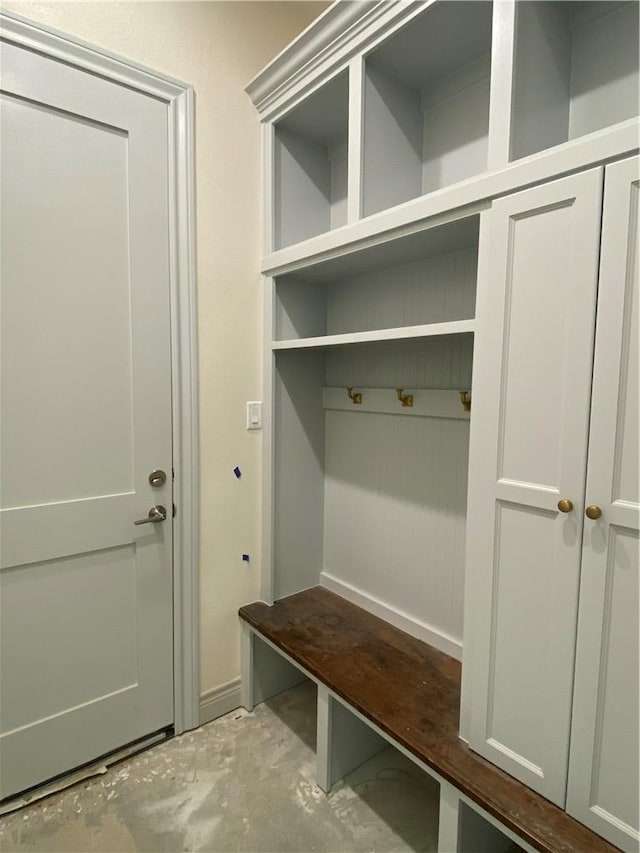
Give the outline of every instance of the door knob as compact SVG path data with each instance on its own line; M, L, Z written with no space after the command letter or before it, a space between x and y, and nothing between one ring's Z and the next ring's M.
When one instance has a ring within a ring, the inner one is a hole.
M136 520L133 525L140 525L150 523L157 523L166 520L167 516L167 512L165 507L161 505L156 505L150 508L147 518Z
M600 507L596 505L590 505L585 508L585 513L588 518L592 520L598 520L602 515L602 511Z
M571 500L566 498L558 501L557 507L560 512L567 513L571 512L573 509L573 504Z

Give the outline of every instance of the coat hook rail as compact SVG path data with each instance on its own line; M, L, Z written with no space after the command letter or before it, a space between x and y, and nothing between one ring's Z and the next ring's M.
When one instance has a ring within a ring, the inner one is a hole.
M365 415L385 414L403 418L409 417L440 418L466 421L470 421L470 413L461 402L461 392L456 389L441 389L389 387L384 388L366 387L357 389L341 387L322 387L322 405L325 410L346 412ZM471 392L465 391L466 398L470 400Z

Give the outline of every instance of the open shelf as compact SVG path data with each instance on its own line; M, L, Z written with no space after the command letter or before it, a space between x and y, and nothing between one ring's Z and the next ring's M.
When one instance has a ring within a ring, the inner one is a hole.
M466 334L473 333L475 329L475 320L463 320L414 326L375 330L364 332L322 336L309 338L275 341L272 345L272 350L284 350L314 348L324 348L362 343L372 343L380 341L384 341Z
M273 349L284 349L329 346L404 338L454 334L473 331L477 269L479 217L475 215L393 240L279 276L275 280Z
M459 2L435 2L366 57L363 177L363 214L369 215L483 172L487 167L490 62L492 23L492 3L487 0L463 0Z
M638 68L639 32L638 3L612 0L581 2L548 2L544 0L517 3L517 11L511 144L511 159L516 160L637 116L639 111Z
M274 151L274 241L276 250L346 224L347 219L348 73L343 72L282 118L275 126Z

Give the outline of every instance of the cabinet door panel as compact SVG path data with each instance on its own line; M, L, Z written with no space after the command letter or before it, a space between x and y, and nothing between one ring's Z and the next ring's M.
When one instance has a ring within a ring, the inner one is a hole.
M600 505L603 514L599 520L585 520L568 795L567 808L575 817L625 850L638 850L639 804L638 766L640 753L638 704L639 684L638 622L639 522L640 517L638 437L639 433L639 270L638 247L640 160L633 158L606 168L603 231L586 497L586 503Z
M479 753L561 806L565 803L576 623L599 241L602 170L598 169L498 200L491 210L488 264L480 285L474 369L474 412L472 416L467 565L470 624L465 624L465 667L471 670L470 746ZM559 498L570 498L575 508L565 515L556 508Z

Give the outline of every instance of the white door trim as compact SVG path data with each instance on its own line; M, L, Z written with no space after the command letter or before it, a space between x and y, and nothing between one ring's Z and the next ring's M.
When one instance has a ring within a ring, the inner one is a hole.
M191 86L124 59L56 30L41 25L13 13L1 12L0 17L0 38L159 99L167 103L169 128L170 293L171 303L172 395L174 482L174 499L177 509L173 533L174 613L174 726L177 734L199 725L199 499L196 274L194 160L194 92Z

